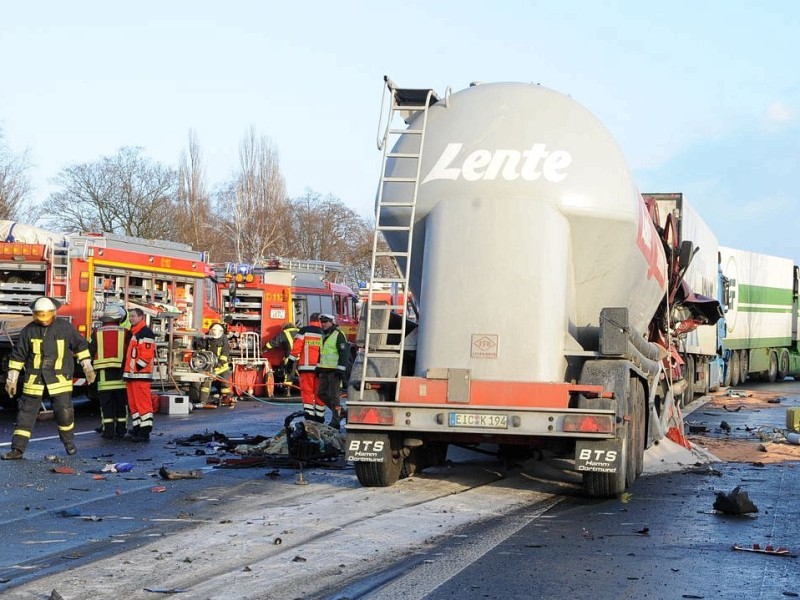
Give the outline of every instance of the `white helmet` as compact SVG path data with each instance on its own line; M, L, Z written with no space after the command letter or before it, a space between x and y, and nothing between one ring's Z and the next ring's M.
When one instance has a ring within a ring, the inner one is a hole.
M105 309L101 317L101 322L110 322L121 323L127 316L127 311L122 306L115 304L108 304Z
M218 339L222 337L224 333L224 329L222 325L218 323L214 323L209 329L209 334L208 332L209 337L214 339Z
M60 304L56 301L47 297L40 297L30 305L33 315L34 321L43 326L49 326L55 319L56 310Z
M33 303L32 309L34 312L47 311L55 311L57 307L53 300L47 297L40 297Z

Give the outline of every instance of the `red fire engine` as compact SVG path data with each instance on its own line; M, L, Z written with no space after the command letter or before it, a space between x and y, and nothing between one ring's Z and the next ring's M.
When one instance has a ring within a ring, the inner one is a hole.
M265 343L278 335L285 323L292 322L299 326L307 324L309 315L315 312L334 314L340 327L350 341L354 341L358 327L357 305L358 297L349 287L334 280L344 269L338 262L274 258L257 265L232 263L214 265L214 270L220 285L220 304L231 344L234 364L233 384L237 395L244 391L258 395L273 395L274 381L273 370L282 368L283 356L279 350L263 351Z
M202 324L221 319L215 282L208 278L204 253L192 250L189 245L108 234L65 235L48 232L8 221L0 222L0 250L0 372L5 373L10 349L20 331L30 320L30 302L43 295L55 298L62 304L57 316L69 320L84 337L89 337L107 303L117 303L129 308L140 307L147 316L149 325L160 339L153 384L176 386L203 376L192 372L184 359L191 348L191 337L201 335ZM11 401L0 392L0 402L8 406ZM78 377L74 382L80 388L86 381Z

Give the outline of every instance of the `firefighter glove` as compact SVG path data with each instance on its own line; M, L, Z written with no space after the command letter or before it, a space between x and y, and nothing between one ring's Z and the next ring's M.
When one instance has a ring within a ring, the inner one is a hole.
M90 385L94 383L96 379L96 373L93 367L90 359L85 359L80 363L86 377L87 383Z
M12 398L16 395L18 381L19 375L19 371L15 370L9 370L6 378L5 389L9 397Z

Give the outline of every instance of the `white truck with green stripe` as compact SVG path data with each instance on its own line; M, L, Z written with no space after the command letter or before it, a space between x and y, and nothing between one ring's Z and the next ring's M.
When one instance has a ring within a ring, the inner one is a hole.
M798 268L792 259L773 256L720 246L720 262L727 287L726 320L727 332L723 342L726 357L725 384L734 386L745 382L749 378L757 378L772 382L791 376L800 376L800 352L798 348Z

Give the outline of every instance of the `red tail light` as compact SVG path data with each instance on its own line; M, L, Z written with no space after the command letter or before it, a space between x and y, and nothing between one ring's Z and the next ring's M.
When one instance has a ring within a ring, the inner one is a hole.
M347 421L353 424L386 425L394 425L394 420L393 411L389 408L365 407L348 407L348 411Z
M598 416L588 415L566 415L563 421L563 432L591 433L614 433L614 417L611 415L602 415Z

